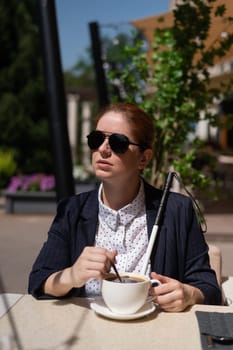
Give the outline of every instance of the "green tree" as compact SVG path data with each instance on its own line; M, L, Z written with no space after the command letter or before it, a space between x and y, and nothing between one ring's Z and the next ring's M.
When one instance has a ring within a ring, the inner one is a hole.
M141 38L141 33L135 30L134 30L129 33L125 32L120 32L114 37L107 36L106 34L101 37L102 53L103 57L104 67L106 74L114 68L115 72L114 80L108 79L107 81L108 89L108 93L110 98L114 98L114 94L116 93L116 89L121 88L117 85L116 76L116 72L120 72L122 68L130 62L131 58L128 57L127 53L125 53L124 48L127 45L134 45L137 39ZM84 90L85 89L91 90L95 90L96 86L95 79L95 73L93 63L91 48L87 47L84 54L76 63L71 69L65 71L64 75L66 88L69 90L76 89Z
M214 100L222 98L226 92L230 91L228 86L222 85L218 88L211 88L208 68L214 65L215 58L224 56L233 43L233 34L229 34L210 48L205 46L205 41L208 37L211 24L211 17L212 5L217 0L209 0L205 1L197 0L190 1L184 0L174 11L174 25L170 28L163 30L155 29L152 51L152 62L148 62L147 54L142 51L143 41L138 40L135 46L125 46L125 51L131 59L130 64L123 69L120 75L120 79L126 93L125 100L138 104L152 116L156 132L154 151L155 155L150 173L151 182L159 187L164 181L164 176L172 166L179 172L184 180L190 183L204 187L212 180L192 166L198 153L198 148L201 144L200 140L194 138L194 127L201 118L201 112L204 112L204 117L211 125L222 126L219 114L211 112L211 108L214 104ZM225 5L215 7L215 16L221 18L227 23L231 23L232 19L225 16ZM229 118L227 127L232 126L233 119ZM109 78L113 79L116 73L113 69ZM191 134L193 139L190 144Z
M64 72L65 84L68 89L76 88L77 89L95 89L95 75L93 65L91 58L91 53L90 48L87 48L85 54L81 57L80 58L72 68L67 70Z
M32 172L51 172L52 166L48 126L48 122L43 75L43 69L37 19L36 2L32 0L24 0L20 1L14 0L9 1L2 0L0 4L0 45L1 49L0 64L0 145L1 149L8 149L13 150L17 164L17 172L31 173Z

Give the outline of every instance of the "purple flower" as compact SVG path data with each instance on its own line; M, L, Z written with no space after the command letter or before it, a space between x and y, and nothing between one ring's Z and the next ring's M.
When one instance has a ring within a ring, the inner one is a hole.
M43 176L40 183L40 190L43 191L47 191L51 190L55 188L55 179L53 175L46 175L48 176Z
M23 181L22 176L13 176L11 179L10 183L7 189L8 191L13 192L19 190L21 188L22 184Z
M12 177L9 185L7 189L8 191L13 192L22 190L23 191L47 191L54 190L55 188L55 179L54 175L37 174L33 174L31 175L20 175Z

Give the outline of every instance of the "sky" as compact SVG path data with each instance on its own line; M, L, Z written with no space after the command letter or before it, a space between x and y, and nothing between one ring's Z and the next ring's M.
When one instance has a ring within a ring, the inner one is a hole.
M161 14L165 12L169 11L170 0L85 0L55 0L57 22L60 45L60 50L63 69L66 70L74 66L80 57L85 57L85 49L91 46L90 40L89 27L89 22L97 22L99 26L100 35L106 34L110 36L115 35L114 33L125 31L129 27L128 23L134 20Z

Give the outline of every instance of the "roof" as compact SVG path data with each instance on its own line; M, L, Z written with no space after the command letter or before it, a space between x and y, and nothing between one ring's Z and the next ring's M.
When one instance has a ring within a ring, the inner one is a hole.
M153 16L137 20L131 22L133 25L144 33L145 37L150 44L153 40L154 30L158 28L162 29L171 27L174 22L174 17L173 12L169 12L154 16ZM224 35L227 33L233 33L233 22L226 24L222 18L214 16L214 11L212 11L212 24L210 29L209 36L206 42L206 47L210 47L212 45ZM217 0L213 5L213 9L218 6L224 4L226 7L226 11L225 16L233 16L233 0ZM217 59L215 63L220 63L225 62L231 60L233 61L233 44L231 49L227 52L225 56ZM163 18L163 21L160 19Z

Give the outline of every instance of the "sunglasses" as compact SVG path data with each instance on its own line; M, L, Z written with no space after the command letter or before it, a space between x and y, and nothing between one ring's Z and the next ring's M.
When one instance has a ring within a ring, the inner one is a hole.
M130 141L129 141L128 137L122 134L116 133L110 134L112 135L106 135L108 134L101 132L103 131L93 130L87 137L88 141L88 145L91 150L95 150L99 148L102 145L106 138L108 138L108 140L111 150L115 153L120 154L124 154L128 149L129 145L134 145L139 147L143 152L146 148L146 146L141 144L134 143Z

